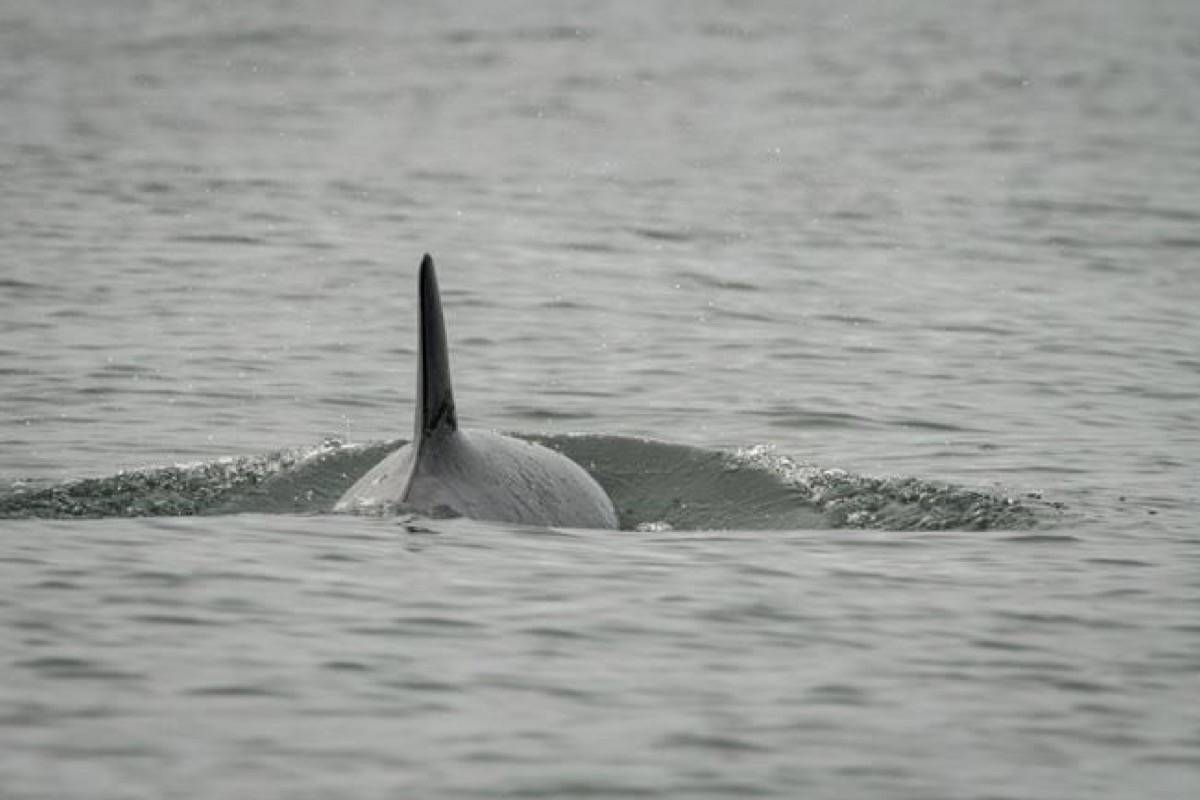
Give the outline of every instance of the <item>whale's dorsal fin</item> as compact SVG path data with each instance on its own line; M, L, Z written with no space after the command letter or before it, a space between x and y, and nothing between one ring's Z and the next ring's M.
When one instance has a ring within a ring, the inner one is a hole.
M524 525L617 528L620 520L606 491L579 465L563 454L528 440L482 430L459 429L452 391L444 320L433 260L426 253L419 268L418 334L419 342L413 440L385 456L356 480L335 504L335 510L377 513L412 513L438 518L450 515Z
M457 419L451 383L447 343L440 297L433 260L429 254L425 254L420 265L419 286L419 352L415 422L413 442L418 445L429 436L442 429L452 431L457 429Z

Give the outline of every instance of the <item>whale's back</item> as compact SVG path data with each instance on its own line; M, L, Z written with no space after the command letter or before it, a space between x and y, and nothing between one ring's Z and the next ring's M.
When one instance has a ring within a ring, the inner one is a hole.
M617 528L619 520L610 499L583 468L563 455L541 445L492 432L459 429L438 436L421 450L415 465L413 445L405 445L364 475L339 501L338 510L408 510L434 517L455 516L532 525L592 528Z

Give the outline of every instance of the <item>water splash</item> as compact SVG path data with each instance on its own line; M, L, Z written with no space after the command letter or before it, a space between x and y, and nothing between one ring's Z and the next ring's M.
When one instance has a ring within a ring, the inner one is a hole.
M348 446L335 439L327 439L314 446L276 451L265 455L221 458L214 461L117 472L109 477L77 479L47 486L30 482L17 482L0 491L0 518L87 518L157 516L185 516L218 513L283 510L278 499L280 485L287 485L318 467L346 463L355 477L360 473L353 469L354 458L373 448ZM297 491L291 511L313 510L326 493L315 483Z
M770 472L799 490L805 501L824 515L831 527L907 530L958 530L1023 529L1035 526L1039 518L1033 508L1034 495L1028 495L1025 500L981 490L932 482L913 477L876 477L853 474L841 469L822 468L797 462L787 456L778 454L771 445L757 445L737 451L730 456L731 469L751 468Z
M871 477L799 463L764 444L729 452L627 437L572 435L525 437L564 453L590 472L614 500L624 529L643 531L861 528L866 529L923 530L1029 529L1052 517L1053 504L907 477ZM329 438L313 446L276 451L265 455L219 459L211 462L119 472L109 477L80 479L53 485L19 483L0 489L0 517L78 518L205 515L239 513L328 513L347 488L403 440L356 445Z

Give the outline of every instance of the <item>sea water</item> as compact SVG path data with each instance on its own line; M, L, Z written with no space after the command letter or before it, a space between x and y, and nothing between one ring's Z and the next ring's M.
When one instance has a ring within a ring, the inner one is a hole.
M0 798L451 797L1186 798L1200 790L1200 85L1200 8L1193 3L378 3L60 2L0 4ZM536 438L580 460L615 498L623 531L544 530L470 521L326 514L345 485L411 432L416 264L426 250L439 260L460 420Z

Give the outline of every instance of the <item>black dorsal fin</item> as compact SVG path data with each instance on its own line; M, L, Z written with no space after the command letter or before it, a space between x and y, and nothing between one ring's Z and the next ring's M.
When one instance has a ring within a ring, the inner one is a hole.
M457 430L457 420L451 382L447 343L442 310L434 264L430 254L425 254L420 265L419 286L419 353L414 444L440 430Z

